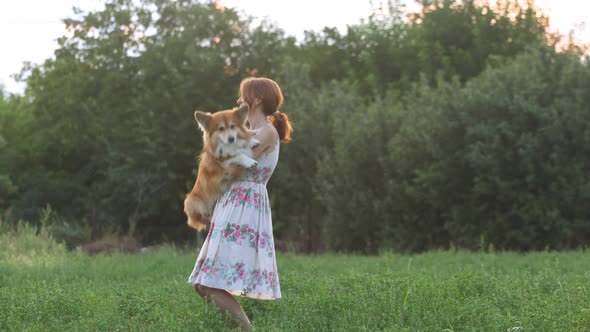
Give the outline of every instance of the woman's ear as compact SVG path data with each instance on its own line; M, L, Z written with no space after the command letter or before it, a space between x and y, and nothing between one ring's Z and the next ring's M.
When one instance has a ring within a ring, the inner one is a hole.
M252 108L254 109L258 106L262 104L262 99L258 98L255 98L252 104Z
M209 125L209 121L211 117L211 113L207 113L199 111L195 111L194 114L195 119L199 125L201 129L201 130L206 131L207 130Z

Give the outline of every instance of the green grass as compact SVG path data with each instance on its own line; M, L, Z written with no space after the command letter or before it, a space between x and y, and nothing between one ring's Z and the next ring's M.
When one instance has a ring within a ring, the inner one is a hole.
M550 252L529 254L497 253L435 252L413 256L386 254L376 257L326 255L311 257L282 254L278 256L280 280L283 299L276 301L239 300L258 331L590 331L590 251L563 253ZM5 232L0 238L0 331L225 331L230 330L219 314L204 303L186 282L197 253L183 253L170 247L143 255L86 256L80 252L67 252L62 246L38 244L49 240Z

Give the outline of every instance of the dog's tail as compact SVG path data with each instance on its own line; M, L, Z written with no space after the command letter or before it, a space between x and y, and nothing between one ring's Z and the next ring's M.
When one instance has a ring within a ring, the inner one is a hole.
M199 199L196 195L189 193L185 199L184 204L184 211L188 218L187 223L189 226L199 231L204 230L209 226L209 220L205 215L207 210L203 201Z

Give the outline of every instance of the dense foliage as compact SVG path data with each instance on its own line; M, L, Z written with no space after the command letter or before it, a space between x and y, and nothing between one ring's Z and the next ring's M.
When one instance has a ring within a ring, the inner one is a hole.
M101 12L78 12L64 22L71 33L61 39L54 57L39 65L27 65L21 74L28 81L25 95L0 96L0 211L9 222L39 220L41 211L49 211L55 233L80 243L110 232L125 233L146 242L194 240L194 232L185 226L181 200L194 181L201 136L191 114L196 109L212 111L233 107L240 79L252 75L273 77L283 88L286 102L282 110L288 113L295 129L293 142L282 146L281 159L269 186L277 242L308 251L323 249L372 253L387 248L405 252L449 247L476 248L489 245L514 250L561 249L585 246L590 240L590 212L583 205L590 197L590 67L583 48L548 32L549 19L533 6L504 0L493 6L485 1L421 0L422 11L406 14L397 1L343 33L328 27L321 32L310 32L299 42L268 22L255 25L251 19L231 9L195 0L110 0Z

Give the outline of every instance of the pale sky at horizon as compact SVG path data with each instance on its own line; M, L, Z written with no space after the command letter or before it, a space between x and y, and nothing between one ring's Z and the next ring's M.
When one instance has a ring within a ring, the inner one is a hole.
M28 61L38 64L51 57L57 46L56 39L65 34L65 27L60 20L72 16L72 7L76 6L86 10L96 10L102 8L103 0L22 0L18 1L0 0L0 44L2 48L0 55L0 85L4 85L5 92L14 93L22 93L25 85L16 83L10 76L20 71L23 62ZM242 10L248 15L273 21L288 34L301 38L305 30L319 31L326 26L334 26L343 31L347 25L357 24L372 13L371 0L308 0L288 1L266 0L221 0L222 5ZM551 28L565 34L577 26L580 41L590 43L590 28L587 21L585 27L581 25L585 20L590 22L590 0L536 0L535 3L539 6L551 17ZM388 1L372 0L375 5Z

